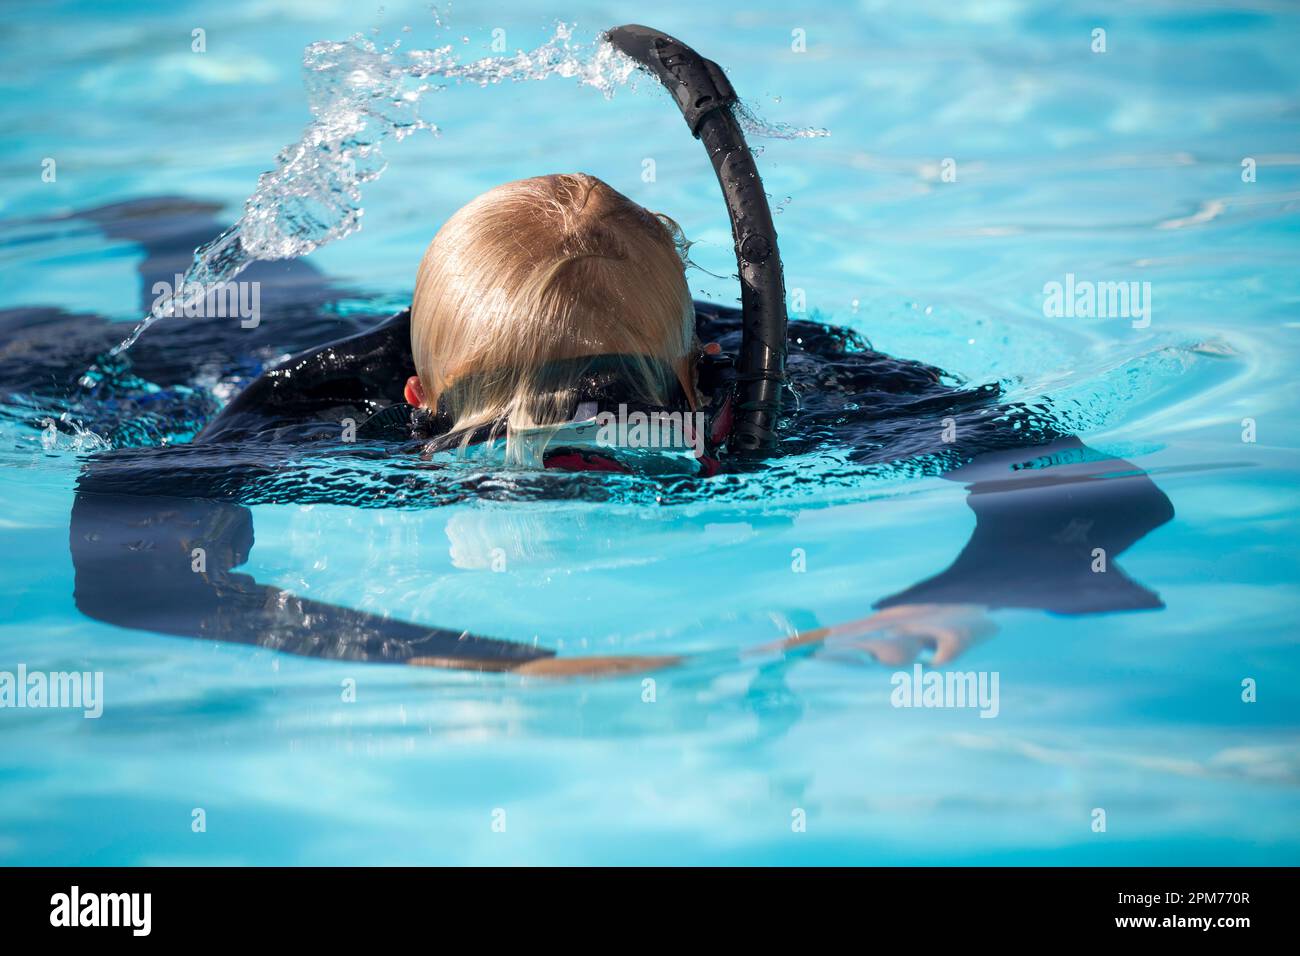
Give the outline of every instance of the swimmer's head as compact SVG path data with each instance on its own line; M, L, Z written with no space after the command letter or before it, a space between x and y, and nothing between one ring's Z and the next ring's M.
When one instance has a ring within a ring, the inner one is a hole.
M597 355L620 355L627 386L646 404L665 404L679 382L693 405L691 365L695 334L694 310L684 271L680 233L673 221L649 212L591 175L567 174L531 178L499 186L471 201L445 223L426 251L418 273L411 314L412 351L418 375L407 386L407 401L448 413L453 423L451 435L464 439L485 424L512 430L555 424L569 416L582 361L560 366L574 369L573 382L557 381L548 363Z

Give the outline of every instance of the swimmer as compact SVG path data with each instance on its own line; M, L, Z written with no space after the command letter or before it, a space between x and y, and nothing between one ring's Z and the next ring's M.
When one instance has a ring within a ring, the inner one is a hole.
M672 665L676 656L557 657L550 649L421 625L309 600L235 572L253 545L250 501L323 500L315 488L267 496L261 483L300 450L338 441L341 424L357 422L357 437L418 457L491 455L504 466L546 470L687 475L702 482L718 471L753 469L755 459L813 448L831 428L852 461L885 461L924 453L953 459L946 476L966 483L977 523L969 543L949 569L874 605L878 612L851 624L807 628L753 653L863 652L886 664L901 665L929 651L942 664L989 634L986 609L1023 606L1068 615L1160 607L1159 596L1131 580L1112 562L1106 575L1089 574L1088 549L1102 546L1112 558L1173 514L1167 498L1133 465L1090 452L1079 440L997 402L997 387L965 388L946 383L937 368L876 353L852 333L805 321L787 324L779 249L762 185L732 111L735 95L721 70L674 39L642 27L622 27L608 36L672 90L691 132L704 142L722 187L735 241L741 310L691 301L680 236L672 220L644 209L595 177L576 173L535 177L499 186L468 203L437 232L417 270L412 306L373 328L299 353L260 374L186 445L118 450L95 458L80 477L70 536L79 609L98 620L170 634L240 642L309 656L553 676L625 673ZM677 448L633 449L599 440L601 414L686 415L699 424ZM812 426L786 435L778 429L788 377L802 393L796 420ZM935 447L938 419L959 417L966 445ZM223 450L215 469L203 452Z

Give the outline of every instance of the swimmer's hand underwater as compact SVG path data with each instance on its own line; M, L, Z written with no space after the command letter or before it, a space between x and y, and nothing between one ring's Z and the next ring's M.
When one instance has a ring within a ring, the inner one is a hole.
M879 663L888 666L904 666L916 660L926 651L932 652L930 663L938 666L950 662L970 647L996 634L996 626L986 615L983 606L964 604L917 604L893 606L862 619L833 626L814 629L755 649L754 653L791 650L799 647L819 646L834 654L846 649L865 652Z
M791 650L818 645L836 657L845 650L863 651L881 665L896 667L907 666L930 650L929 663L936 666L949 663L970 647L993 635L997 629L980 605L896 605L859 620L809 631L753 649L745 655ZM686 660L680 656L545 657L513 666L511 673L552 677L590 677L613 676L651 671L679 665Z

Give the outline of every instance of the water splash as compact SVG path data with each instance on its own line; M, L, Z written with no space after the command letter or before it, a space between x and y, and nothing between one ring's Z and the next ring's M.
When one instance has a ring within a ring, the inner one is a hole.
M427 93L444 88L436 79L488 85L508 80L538 80L553 76L573 78L608 97L631 76L637 65L603 41L592 51L572 42L570 29L561 23L552 38L533 50L461 64L450 44L427 50L400 51L401 39L381 47L359 33L345 41L318 41L306 47L303 64L308 103L314 118L297 142L279 151L274 169L260 175L257 187L245 202L243 215L231 228L199 248L178 289L162 299L111 355L123 353L157 320L175 315L235 277L254 261L296 258L358 230L363 214L361 186L381 176L387 166L382 150L385 139L399 141L419 131L437 132L437 126L421 117L418 109ZM81 384L95 385L100 377L92 369Z
M742 130L749 136L774 139L790 140L829 137L830 133L828 129L817 127L800 127L785 123L765 120L746 104L738 101L733 107L733 112Z
M109 450L112 446L111 442L65 414L58 419L46 417L38 421L41 431L39 442L44 453L49 454L65 450L77 455L96 453Z
M297 142L278 152L275 168L261 175L236 224L198 249L179 287L160 299L147 317L106 357L110 360L128 350L155 321L180 314L234 278L254 261L297 258L359 230L363 213L361 186L381 176L387 166L382 150L385 139L399 141L419 131L438 132L437 126L419 115L425 95L447 88L445 81L486 86L503 82L542 80L556 75L595 89L608 99L640 71L636 63L600 38L592 44L574 43L570 26L559 22L552 37L535 49L461 63L451 44L425 50L401 51L401 39L382 47L359 33L344 41L317 41L306 48L303 61L305 86L313 119ZM826 133L766 123L738 105L737 116L752 135L792 139ZM84 375L79 383L88 389L106 380L111 361L101 361Z

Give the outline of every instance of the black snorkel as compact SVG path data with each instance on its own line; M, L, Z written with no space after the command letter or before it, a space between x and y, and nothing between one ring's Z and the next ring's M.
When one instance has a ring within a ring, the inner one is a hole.
M693 135L705 144L726 201L731 223L742 293L743 333L737 380L737 414L726 446L731 452L761 458L775 448L785 377L787 318L782 268L772 216L756 165L731 108L738 98L721 68L671 36L644 26L630 24L610 29L604 36L616 48L659 79L675 99Z

